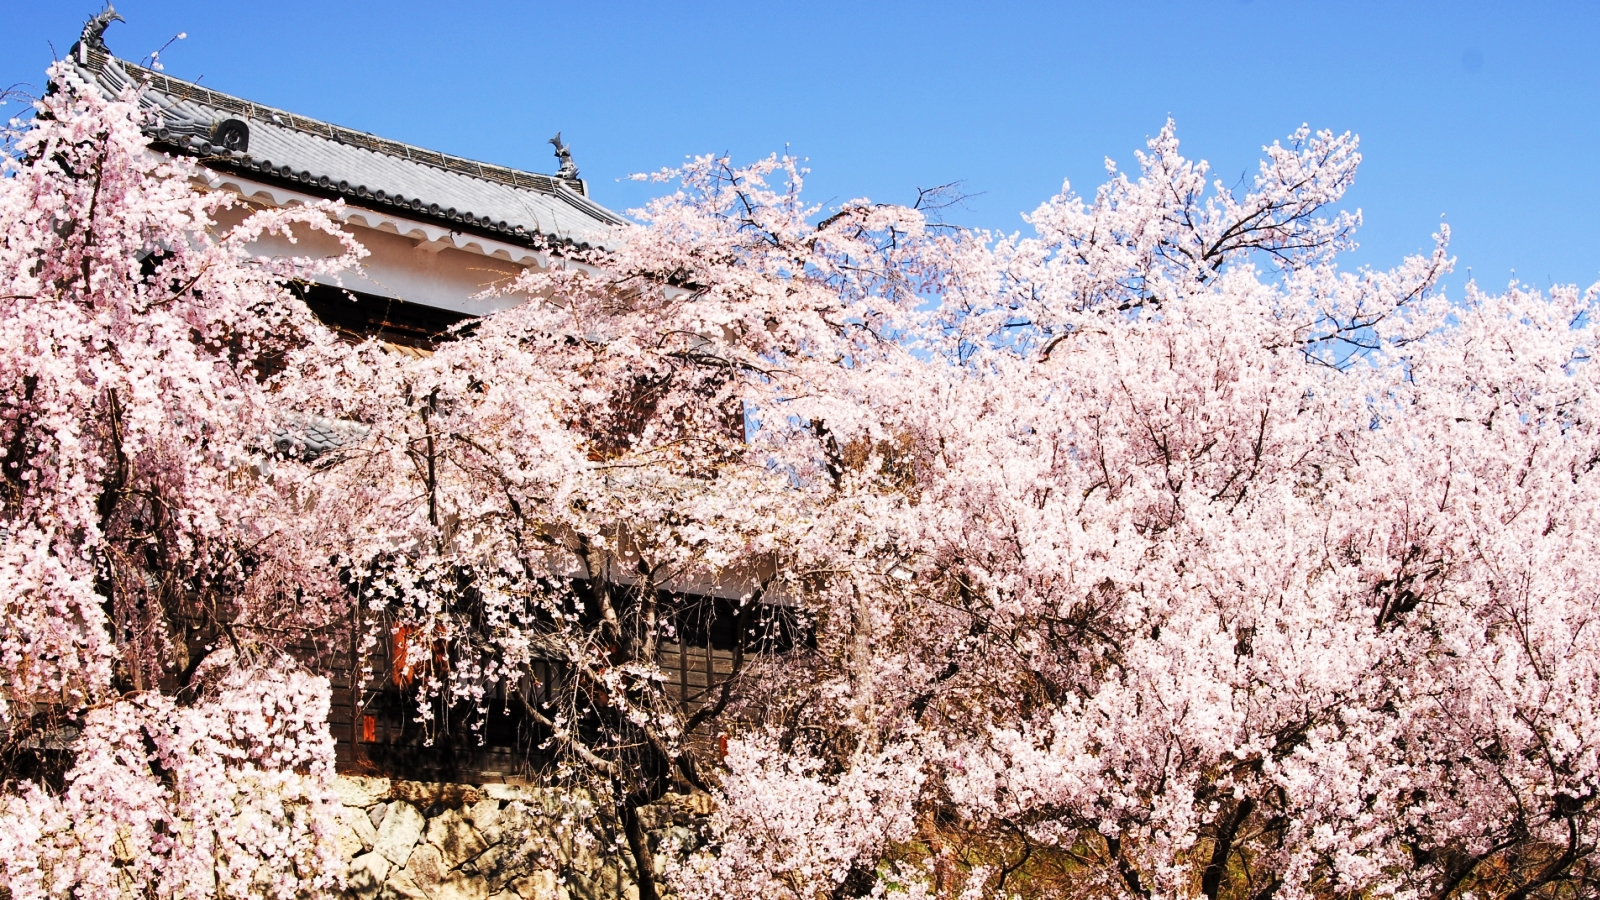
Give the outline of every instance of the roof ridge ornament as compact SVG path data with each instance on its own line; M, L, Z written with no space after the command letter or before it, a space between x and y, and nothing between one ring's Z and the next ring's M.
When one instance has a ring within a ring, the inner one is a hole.
M579 171L574 162L570 151L570 147L562 142L560 131L548 141L555 147L555 154L561 165L556 177L566 180L576 180L579 176Z
M123 22L127 21L117 14L112 4L108 1L102 11L87 21L83 27L76 49L79 64L88 65L90 50L110 54L106 45L103 38L104 33L112 22Z

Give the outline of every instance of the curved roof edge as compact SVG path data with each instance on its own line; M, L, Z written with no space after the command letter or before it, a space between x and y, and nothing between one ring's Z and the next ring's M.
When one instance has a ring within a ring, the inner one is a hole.
M112 97L135 90L140 106L153 115L145 131L161 149L197 157L208 167L237 171L344 199L355 205L390 209L518 243L604 249L616 245L615 230L629 221L589 199L586 183L467 159L357 131L249 101L165 75L79 43L67 57L77 81L93 84Z

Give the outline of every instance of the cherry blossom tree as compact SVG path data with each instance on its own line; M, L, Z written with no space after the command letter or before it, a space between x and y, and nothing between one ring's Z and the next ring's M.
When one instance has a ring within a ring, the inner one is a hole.
M227 234L218 234L213 217L229 196L195 190L195 164L150 151L133 98L107 99L59 66L30 126L13 136L0 185L0 592L4 620L0 643L0 883L15 897L134 893L156 896L307 896L338 881L330 831L332 748L326 725L328 682L289 659L284 650L337 623L342 594L321 538L298 522L307 499L294 465L273 465L263 450L276 430L272 374L327 338L284 286L285 280L350 265L358 247L333 260L262 258L247 249L262 231L336 227L323 210L261 211Z
M1584 411L1593 290L1441 297L1446 243L1389 271L1339 271L1359 216L1333 211L1360 162L1353 137L1301 130L1268 151L1255 184L1236 194L1208 183L1205 165L1183 159L1170 126L1089 201L1065 191L1031 216L1036 237L989 237L933 227L919 210L852 202L826 216L798 199L799 172L778 159L742 171L710 158L669 174L685 186L649 208L612 254L577 256L504 287L530 299L418 361L364 347L298 390L307 411L371 423L373 440L319 477L355 511L344 558L367 607L405 631L423 718L520 703L563 762L556 775L613 799L644 887L733 896L1018 892L1259 898L1346 893L1515 896L1588 889L1594 840L1588 469L1595 455ZM734 589L744 614L790 609L812 629L805 645L778 656L747 655L711 710L683 710L665 686L659 649L682 623L672 589L707 582ZM720 792L714 842L655 874L635 810L676 782ZM710 721L735 736L723 757L691 739ZM560 659L564 677L538 683L532 659Z
M792 894L854 896L895 883L895 859L928 863L919 891L1260 898L1342 894L1524 897L1586 894L1594 889L1597 705L1593 534L1595 434L1590 423L1595 288L1442 298L1436 280L1450 266L1443 247L1388 272L1336 270L1357 217L1330 213L1358 164L1353 137L1303 131L1269 149L1254 186L1240 196L1207 185L1205 167L1182 158L1170 126L1152 141L1136 178L1118 174L1088 202L1064 191L1030 217L1038 236L951 244L943 299L921 337L937 361L892 375L864 369L853 396L869 429L837 431L864 450L830 502L836 535L905 554L873 585L858 579L866 641L818 639L834 655L765 690L757 717L780 747L818 732L853 730L853 747L901 743L921 749L920 837L912 843L824 838L839 821L819 814L810 834L862 852ZM815 775L781 758L731 756L725 817L752 823L745 783L767 785L774 808ZM766 858L739 853L701 857L695 878L738 886L775 869ZM868 755L836 752L837 785L853 785L856 807L875 796L859 777ZM814 701L829 694L853 698L851 717Z
M712 613L708 596L726 597L733 628L754 649L786 627L792 636L808 627L822 535L811 511L835 490L825 461L826 423L850 417L849 398L829 388L848 367L906 356L894 335L919 297L928 232L916 211L852 203L818 227L799 194L801 175L793 161L773 158L741 170L707 157L671 174L684 188L647 209L613 253L567 255L500 288L528 302L479 322L423 359L390 354L374 343L350 348L344 361L287 388L305 413L362 422L367 437L320 464L314 480L323 495L340 498L341 562L373 625L368 645L407 635L395 674L415 691L417 717L438 735L510 713L530 719L557 762L553 778L592 790L614 810L635 861L643 898L654 896L655 876L637 811L676 784L707 788L717 755L705 741L733 705L760 660L736 647L733 676L696 709L687 708L663 671L663 646ZM550 661L557 674L544 676L536 664Z
M803 200L796 162L699 159L658 177L679 183L598 253L551 246L551 265L496 288L526 302L460 330L422 357L333 342L283 285L359 258L270 260L248 250L264 230L337 229L317 208L258 212L224 235L212 223L227 196L194 191L192 164L148 151L132 105L66 89L44 99L0 186L0 372L3 797L0 801L0 877L15 896L134 890L164 895L306 896L329 888L327 684L284 652L357 616L366 650L389 643L421 723L436 737L510 713L534 723L555 783L584 788L615 812L644 897L1084 896L1269 900L1314 896L1573 898L1594 894L1600 702L1596 610L1595 306L1600 289L1442 293L1448 241L1389 270L1340 271L1360 217L1336 209L1360 162L1354 137L1302 129L1269 148L1252 185L1229 191L1181 152L1170 124L1089 199L1065 190L1030 215L1031 237L943 228L922 209L853 201L826 211ZM665 682L663 645L680 639L705 596L721 596L744 643L710 703L690 709ZM703 845L676 847L660 872L639 810L674 787L713 790L720 800ZM292 452L307 415L349 422L350 441L312 462ZM776 622L795 640L763 642Z

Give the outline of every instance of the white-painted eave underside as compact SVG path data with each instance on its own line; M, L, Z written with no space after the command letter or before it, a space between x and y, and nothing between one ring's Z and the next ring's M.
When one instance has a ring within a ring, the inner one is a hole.
M544 269L554 264L564 268L576 268L597 276L600 271L569 259L552 259L552 253L399 216L386 209L376 210L346 203L333 204L331 214L348 228L350 234L370 252L359 269L334 276L314 276L314 281L369 294L479 316L517 305L527 297L499 292L525 269ZM202 170L205 188L234 193L253 206L284 207L325 203L323 199L278 185L259 182L234 173ZM337 255L341 250L330 236L297 231L298 242L291 244L281 236L265 235L254 244L254 251L266 255ZM219 225L232 226L245 214L241 209L237 214L219 217Z
M399 216L387 210L375 210L353 205L347 201L336 208L335 216L345 223L401 236L417 242L419 249L436 252L447 248L500 259L525 267L548 267L549 253L520 245L451 230L442 226ZM229 191L255 203L273 207L308 205L324 202L321 198L276 185L270 185L231 173L207 170L203 172L208 189Z

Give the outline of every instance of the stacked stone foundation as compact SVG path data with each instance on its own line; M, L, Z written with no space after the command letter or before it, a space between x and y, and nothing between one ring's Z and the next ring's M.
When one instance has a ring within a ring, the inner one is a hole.
M618 828L585 795L532 786L509 784L466 785L411 782L341 775L334 784L342 805L338 837L347 867L346 897L361 900L637 900L636 869ZM706 795L674 795L641 811L658 872L666 865L664 848L694 846L711 807Z

